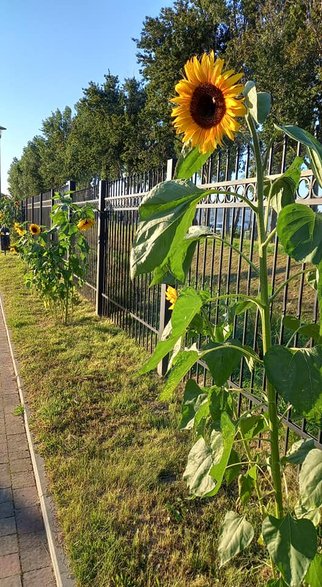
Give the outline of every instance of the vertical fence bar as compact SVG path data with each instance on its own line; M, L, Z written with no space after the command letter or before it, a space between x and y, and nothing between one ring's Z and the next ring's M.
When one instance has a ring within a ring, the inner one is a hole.
M159 340L160 340L164 329L166 325L170 319L171 315L171 311L169 309L170 303L166 299L165 295L167 287L167 284L161 283L160 302L160 307L159 311L160 315L159 322ZM167 356L162 359L158 365L157 370L159 376L164 376L167 370L169 357ZM166 180L168 181L172 179L174 171L174 163L175 163L173 159L168 159L167 162L167 167Z
M53 207L55 203L54 197L55 195L55 190L53 189L50 190L51 200L51 205L49 213L49 215L51 214ZM52 221L50 223L52 228Z
M39 200L39 223L41 227L43 223L43 193L40 193Z
M106 237L105 208L105 199L107 196L107 182L104 180L100 180L99 184L98 205L98 221L97 258L97 266L96 289L96 314L101 317L103 314L103 290L105 274L105 241Z

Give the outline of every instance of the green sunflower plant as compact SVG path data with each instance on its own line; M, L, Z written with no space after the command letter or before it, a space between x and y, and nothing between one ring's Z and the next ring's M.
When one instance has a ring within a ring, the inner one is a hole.
M55 202L51 212L51 221L52 225L50 229L34 224L27 226L16 223L14 228L19 236L16 246L20 255L27 265L29 270L26 274L25 280L27 287L34 288L43 299L45 307L51 309L57 318L67 324L72 313L73 306L77 300L77 290L84 282L88 266L89 244L83 232L94 225L94 210L90 205L80 206L73 202L70 194L63 194L56 193Z
M143 199L139 211L139 223L131 255L131 276L152 273L152 284L166 283L171 286L166 295L173 305L171 318L153 354L141 371L145 373L157 367L164 357L170 355L168 372L161 399L169 401L180 382L185 379L180 429L192 431L193 443L183 475L192 496L199 498L214 498L221 488L236 483L238 493L235 510L226 512L218 541L218 551L222 566L257 540L259 548L267 547L264 562L270 569L270 578L263 580L267 587L299 586L322 587L322 563L320 515L322 504L322 451L309 439L295 442L286 456L282 456L283 415L278 412L277 394L287 411L291 408L297 415L322 428L322 214L295 202L304 158L298 157L279 177L267 178L267 157L261 146L260 130L270 112L271 101L269 93L257 92L254 82L240 83L243 74L223 70L224 63L212 53L193 58L185 66L185 77L177 84L173 115L176 132L183 135L183 150L176 167L174 179L157 184ZM258 296L231 293L215 296L205 290L182 286L176 293L174 285L185 282L197 244L205 239L221 238L209 228L193 225L198 203L219 190L197 186L191 180L217 147L222 145L225 137L233 140L243 118L256 164L256 197L252 200L233 192L223 192L243 200L256 217L258 261L256 265L243 251L238 252L257 274L259 281ZM304 274L307 278L317 294L320 307L320 324L306 323L291 317L293 336L286 346L274 344L271 319L274 299L297 276ZM308 266L287 279L272 293L268 279L268 248L277 235L288 257ZM261 369L263 383L258 391L258 402L240 411L240 390L232 385L230 377L242 359L250 370ZM317 183L322 187L322 145L309 133L293 125L284 125L276 128L303 145ZM234 319L252 308L259 312L259 353L232 337ZM186 380L198 362L206 365L211 378L211 385L201 387L193 376ZM294 336L300 332L315 344L293 349ZM260 527L253 523L252 511L246 508L255 500ZM217 321L212 321L210 307L226 308ZM272 209L278 217L276 227L271 230L269 220ZM299 471L297 481L289 471L293 466ZM198 337L202 344L190 343ZM294 482L297 486L294 500Z

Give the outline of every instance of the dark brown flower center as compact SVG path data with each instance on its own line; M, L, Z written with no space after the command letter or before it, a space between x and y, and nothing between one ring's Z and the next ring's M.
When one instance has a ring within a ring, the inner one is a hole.
M223 117L226 111L225 99L220 89L209 83L201 83L194 91L191 99L190 108L190 112L193 119L201 128L208 129L219 124Z

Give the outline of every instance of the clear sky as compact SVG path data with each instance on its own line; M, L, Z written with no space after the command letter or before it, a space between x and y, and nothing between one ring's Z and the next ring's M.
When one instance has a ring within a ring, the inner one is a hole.
M140 36L145 16L157 16L162 6L172 6L172 0L68 0L0 0L0 37L1 41L0 72L0 126L8 128L2 133L1 146L1 191L7 194L7 172L13 158L21 156L23 147L40 131L42 121L58 108L62 110L66 105L73 107L90 81L101 83L108 72L119 76L121 81L138 73L139 68L136 59L136 46L132 39Z

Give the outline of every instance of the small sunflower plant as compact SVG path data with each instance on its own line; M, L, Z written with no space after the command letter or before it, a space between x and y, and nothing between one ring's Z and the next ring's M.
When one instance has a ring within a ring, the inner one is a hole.
M268 149L264 150L260 134L272 107L269 93L257 91L254 82L242 83L243 73L225 69L223 60L211 53L189 59L184 68L184 75L177 85L172 115L176 132L183 137L183 148L172 180L160 183L144 196L139 211L139 222L131 254L131 276L152 273L152 284L165 284L171 317L153 354L141 370L143 374L155 368L167 355L169 367L161 399L169 402L182 379L185 386L182 404L181 429L190 431L193 441L183 476L192 495L197 498L212 498L232 484L236 484L236 507L223 515L223 524L218 536L218 554L222 567L247 548L263 549L263 585L270 587L322 586L322 564L320 516L322 503L322 452L310 438L296 442L284 457L281 453L284 415L291 409L298 416L322 428L322 310L319 324L304 323L295 317L291 319L293 335L287 346L275 345L271 321L273 301L295 276L288 277L272 292L268 279L267 249L277 235L287 255L303 265L295 275L306 277L322 307L322 215L295 201L304 159L297 156L283 175L267 177ZM215 296L206 290L184 285L198 242L218 238L224 246L233 246L207 226L193 225L198 203L219 190L196 185L191 179L217 148L222 148L227 140L234 141L240 131L249 142L254 155L256 173L255 196L252 200L231 190L223 193L239 197L253 212L256 219L258 260L257 264L240 250L234 247L257 275L259 281L258 296L230 293ZM275 127L304 146L307 165L311 167L318 185L322 186L322 146L311 134L296 126L288 124ZM240 410L240 391L231 382L231 375L243 359L249 370L260 369L262 374L257 390L258 402ZM253 308L259 317L258 352L233 337L233 326L237 316ZM194 368L201 360L208 370L210 385L202 387L197 383ZM315 343L302 348L293 348L294 336L300 332ZM268 219L272 209L277 216L277 225L272 230ZM277 394L287 412L279 414L276 398ZM300 468L296 481L290 470L294 465ZM215 320L211 308L218 308Z
M77 288L83 285L87 269L90 247L84 232L88 230L94 225L95 219L94 210L90 205L80 206L73 202L70 194L63 194L56 193L55 202L51 212L51 228L48 229L35 223L15 223L14 228L19 237L16 246L20 255L27 264L29 269L25 277L26 286L35 288L41 296L46 307L52 310L57 317L67 324L72 314L72 310L77 298Z

